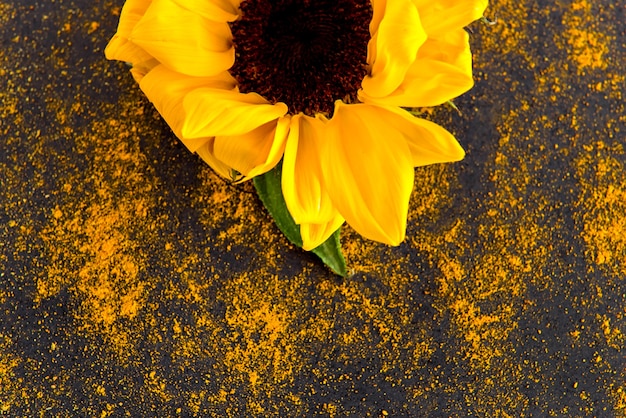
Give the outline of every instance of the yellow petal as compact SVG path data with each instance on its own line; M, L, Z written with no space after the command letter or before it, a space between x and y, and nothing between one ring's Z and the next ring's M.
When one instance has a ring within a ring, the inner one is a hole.
M437 61L449 64L459 68L471 76L471 55L469 43L469 35L463 28L448 31L444 34L434 37L430 37L420 48L418 52L418 61L424 60L427 61Z
M186 118L181 130L183 138L189 138L242 135L262 126L285 115L289 108L283 103L270 104L262 97L255 93L242 94L234 91L212 88L200 88L192 91L184 97L183 106Z
M404 238L409 200L413 185L414 173L411 154L404 133L393 124L387 117L395 118L395 114L383 108L364 104L346 105L338 101L335 105L335 114L328 124L329 134L321 158L324 185L338 211L355 230L367 238L397 246Z
M128 40L133 29L142 17L150 4L152 0L127 0L122 9L118 26L116 33L112 38L105 49L105 56L111 60L118 60L135 64L149 60L153 57L142 48Z
M116 34L112 38L105 49L105 57L110 60L116 60L134 64L147 61L153 58L150 54L140 47L131 42L126 38L124 38Z
M300 114L292 117L292 120L283 161L282 174L282 190L288 210L297 224L324 224L333 219L338 215L327 193L322 186L322 176L320 162L320 148L323 142L328 140L326 122L322 120Z
M151 4L153 0L127 0L124 4L121 11L120 19L117 30L118 35L128 38L136 24L143 16Z
M462 28L483 16L485 10L488 4L488 0L413 0L419 11L423 26L429 36L433 34L442 34L451 30Z
M162 65L158 65L141 78L140 87L174 132L192 152L196 151L211 135L190 138L183 135L183 129L189 118L194 116L186 112L183 105L186 96L197 89L212 88L216 90L231 90L235 88L235 80L226 72L214 77L192 77L175 72Z
M151 58L150 60L133 63L130 71L135 81L139 84L145 75L153 69L160 64L155 58Z
M362 86L368 95L375 97L386 96L396 89L402 82L410 66L415 60L419 48L426 39L426 34L423 30L417 10L410 0L397 0L395 1L387 1L384 15L380 21L377 32L373 33L368 46L368 62L370 66L370 74L363 79Z
M413 118L411 121L414 133L408 142L412 157L414 166L422 166L439 163L453 162L462 160L465 156L465 152L453 135L439 125L430 121L408 115L407 117Z
M457 29L446 34L438 39L428 39L422 46L418 52L417 59L409 69L404 80L397 89L387 96L383 97L371 97L364 91L360 91L360 100L364 102L381 104L393 106L418 107L436 106L446 102L466 92L473 86L472 69L472 58L469 46L468 35L463 29Z
M283 154L290 124L290 118L288 115L257 128L247 134L232 136L219 136L215 138L213 153L215 158L244 175L242 181L271 170L280 160Z
M196 13L207 19L218 22L228 22L236 20L238 16L237 6L228 0L173 0L182 7L194 13Z
M130 40L156 58L167 67L180 73L199 77L214 76L227 70L234 64L234 49L232 45L232 37L228 24L211 21L180 6L176 3L169 0L154 0L144 15L132 30Z
M369 26L370 35L373 36L378 30L381 21L385 13L386 6L387 4L387 0L371 0L371 4L373 13L372 19Z
M321 224L300 224L300 231L303 242L302 248L307 251L310 251L325 242L336 230L340 228L344 221L344 219L338 214L328 222Z
M465 156L465 152L453 135L442 127L430 121L415 117L408 112L395 107L385 107L380 109L384 114L384 118L387 124L393 126L393 129L403 136L409 148L412 160L412 165L416 167L439 163L453 162L461 160Z
M214 154L214 138L207 138L206 142L196 151L199 156L217 173L223 177L231 180L231 174L232 172L230 167L221 161L216 158Z
M134 44L126 38L124 38L116 34L113 36L104 50L104 56L110 60L116 60L130 63L134 65L140 62L149 61L153 57L139 46Z
M266 156L264 161L256 166L247 174L247 178L251 178L264 173L270 170L276 166L283 156L291 122L291 117L289 114L278 119L278 123L275 131L274 138Z

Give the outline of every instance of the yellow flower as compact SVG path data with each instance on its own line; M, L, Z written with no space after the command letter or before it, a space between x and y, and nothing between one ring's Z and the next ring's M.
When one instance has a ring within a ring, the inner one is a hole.
M221 175L245 180L269 171L282 160L282 189L287 207L300 228L305 250L318 246L346 220L360 235L395 246L404 240L409 199L413 187L415 166L461 160L465 153L451 134L437 124L415 117L400 107L435 106L446 102L472 88L471 55L465 26L482 16L488 0L127 0L122 10L118 30L106 49L106 57L131 63L133 77L182 142Z

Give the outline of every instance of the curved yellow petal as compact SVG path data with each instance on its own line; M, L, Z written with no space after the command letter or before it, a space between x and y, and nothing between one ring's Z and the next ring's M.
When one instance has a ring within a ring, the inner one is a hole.
M344 221L343 217L338 214L328 222L320 224L300 224L300 233L302 238L303 244L302 248L307 251L310 251L325 242L336 230L340 228Z
M386 1L385 11L376 31L368 43L368 63L370 67L369 75L364 78L362 86L368 95L375 97L386 96L396 89L402 82L411 64L415 61L418 49L427 38L420 22L420 18L417 10L410 0L396 0L394 1Z
M335 218L338 214L322 184L322 176L320 162L320 148L323 142L328 140L326 121L299 114L293 116L285 151L282 170L282 191L289 211L297 224L323 224Z
M221 136L215 137L213 152L215 158L244 175L242 181L271 170L280 160L283 154L290 124L290 117L288 115L271 122L265 124L243 135L227 136Z
M226 164L216 158L214 154L214 138L207 138L206 142L200 147L196 151L197 154L217 173L223 177L228 179L232 179L232 169Z
M130 71L135 81L139 84L145 75L153 69L160 64L155 58L151 58L150 60L133 63Z
M444 63L434 62L428 64L428 69L420 69L422 77L410 77L391 94L382 98L376 98L370 97L362 92L359 93L359 98L362 102L376 104L391 106L414 107L427 107L436 106L447 102L452 99L469 90L473 85L473 79L460 71L456 68Z
M183 107L186 118L181 128L182 138L189 138L243 135L285 115L289 109L284 103L269 104L263 97L255 93L242 94L236 91L230 91L214 88L198 88L187 94L183 101Z
M371 0L372 12L373 12L372 19L369 26L370 35L373 36L378 30L380 23L384 16L387 3L387 0Z
M465 152L453 135L441 126L428 120L413 117L411 114L406 117L411 117L412 129L415 133L410 138L408 142L412 157L414 166L422 166L439 163L453 162L462 160L465 156Z
M418 52L418 61L436 61L448 64L457 68L465 73L470 77L472 73L472 59L469 42L469 35L463 28L451 30L437 37L430 37L420 48ZM411 69L412 75L419 74L418 68Z
M423 26L428 34L441 34L456 29L462 28L483 16L485 10L488 4L488 0L413 0L419 11Z
M364 91L359 92L360 101L381 104L393 106L418 107L426 107L440 105L466 92L473 86L472 69L472 56L470 51L468 35L463 29L457 29L446 34L438 39L428 39L419 50L417 59L409 69L404 80L395 91L384 97L371 97Z
M335 114L328 124L329 134L321 155L321 161L324 183L334 205L349 224L358 232L367 238L396 246L404 239L409 200L413 185L414 173L412 157L404 133L395 126L389 117L395 118L395 114L384 108L365 104L346 105L338 101L335 105Z
M228 0L172 0L182 7L194 13L196 13L207 19L217 22L228 22L236 20L238 16L237 6Z
M127 0L124 4L121 11L119 24L116 33L123 37L129 37L134 27L146 12L153 0Z
M406 111L395 107L383 107L379 110L385 113L385 121L396 131L403 136L409 148L413 166L423 166L432 164L459 161L464 158L465 152L453 135L436 123L420 118L415 117Z
M274 138L263 163L256 166L247 174L247 178L251 178L264 173L270 170L276 166L283 156L291 123L291 115L286 115L280 118L279 117L274 137Z
M170 0L153 0L151 5L133 29L129 39L135 44L142 48L169 68L186 75L202 77L217 75L229 69L234 64L234 51L229 25L225 22L214 22L184 8Z
M138 63L148 61L153 58L149 53L139 46L131 42L126 38L124 38L116 34L111 39L105 49L105 57L110 60L116 60L121 61L135 65Z
M150 60L152 56L142 48L128 40L133 29L142 17L151 3L151 0L127 0L122 9L118 26L116 33L109 42L104 51L107 59L128 62L134 64Z
M211 88L224 91L233 90L236 84L233 78L226 72L214 77L193 77L181 74L171 70L162 64L155 67L140 79L140 87L174 132L191 151L195 152L211 135L198 136L191 138L183 135L183 129L189 118L194 116L186 112L183 105L186 96L197 89Z

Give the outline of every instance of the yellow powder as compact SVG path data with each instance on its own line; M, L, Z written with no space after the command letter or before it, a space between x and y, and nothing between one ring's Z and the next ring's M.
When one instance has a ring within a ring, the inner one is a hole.
M330 416L346 416L343 395L333 393L335 385L374 376L371 382L407 394L407 401L429 406L446 394L458 394L476 415L506 417L527 409L530 402L519 381L541 384L545 371L520 360L519 320L537 307L527 289L554 289L561 284L544 271L556 263L550 246L563 224L548 230L541 215L560 199L539 185L538 173L554 159L575 155L576 219L590 272L600 272L616 282L625 276L624 208L624 151L618 144L623 115L595 133L599 141L581 134L588 120L583 104L569 99L568 88L579 82L559 63L542 63L540 72L532 48L540 42L533 30L537 17L529 1L502 0L494 2L486 15L499 17L494 27L473 25L483 41L476 55L476 67L485 80L509 83L519 105L513 109L495 110L492 123L497 135L483 163L479 202L460 202L472 208L472 218L454 212L457 193L464 193L460 165L440 165L417 169L409 216L409 236L399 250L365 240L348 227L343 229L343 244L352 276L342 281L331 276L317 260L289 245L258 202L251 184L230 185L189 154L188 169L197 170L198 183L185 192L186 202L174 202L164 195L156 169L138 143L156 132L144 132L143 107L137 88L113 105L99 104L95 112L89 97L47 100L46 111L56 119L51 133L30 127L18 113L20 98L13 80L1 94L0 116L16 123L0 128L7 143L18 140L17 129L40 141L28 157L33 166L44 173L44 145L61 136L74 144L86 163L80 170L70 165L57 179L59 188L39 230L29 217L11 217L6 226L16 234L15 253L27 250L34 235L42 240L41 269L35 273L34 303L40 304L66 290L78 305L66 307L77 328L71 331L99 346L86 348L120 363L94 367L123 367L134 371L145 384L132 389L142 396L164 402L178 401L196 415L206 415L207 403L234 418L249 413L271 416L271 407L283 407L293 416L311 415L311 397L325 396L317 411ZM592 3L575 1L564 13L565 36L553 41L579 71L612 70L604 76L588 83L590 90L619 100L625 76L615 73L608 58L612 40L594 25ZM67 371L47 378L45 386L16 381L13 375L19 366L28 367L8 337L0 336L0 414L37 397L54 407L67 392ZM603 314L563 331L568 343L581 345L590 334L613 349L624 349L624 314ZM176 206L197 215L199 242L181 228L167 237L159 235L165 225L178 225L183 214L156 210ZM504 71L483 74L510 57L526 64L534 91L522 90L518 79ZM99 37L99 24L89 18L79 22L68 16L58 30L64 37L77 31ZM50 68L68 76L69 49L56 44L46 59ZM93 379L84 386L96 398L116 397L106 380ZM186 387L171 377L174 372L158 363L163 355L199 385ZM617 414L626 408L624 388L609 385L605 390ZM571 109L556 119L536 112L548 103L572 102ZM20 186L21 174L0 166L0 174L10 189L27 196ZM559 122L578 133L558 144L546 139ZM578 308L605 301L608 289L598 282L590 301L571 300ZM589 393L580 390L581 411L562 410L546 411L547 415L578 415L594 401ZM463 371L443 376L433 365L443 351L446 363ZM94 416L118 416L117 405L104 399ZM440 118L446 127L460 121L439 110L428 110L428 117ZM0 25L16 14L12 6L0 2ZM72 125L76 113L89 112L90 124L83 128ZM607 354L598 352L589 361L606 368ZM8 75L7 56L0 52L0 75ZM316 385L295 388L303 376L316 380ZM470 131L461 141L473 144L483 140ZM64 347L58 341L49 346L50 353L61 353ZM547 333L539 327L533 333L540 344ZM42 187L47 179L42 176L26 186ZM0 304L13 298L10 292L0 293ZM93 67L94 76L102 77L101 63ZM150 260L159 258L159 269L151 270ZM21 203L12 199L10 210L16 211ZM346 363L345 374L335 368ZM362 377L356 362L362 359ZM380 414L394 415L381 407Z
M609 52L611 39L603 32L599 31L594 25L596 22L596 18L591 9L591 4L585 0L578 0L571 4L571 9L563 15L562 23L567 28L566 33L569 49L570 59L576 63L579 74L583 74L585 70L589 69L593 70L598 69L603 70L607 68L606 56Z
M49 261L37 283L35 302L52 297L63 289L67 289L83 302L75 314L81 330L101 333L109 345L118 351L122 359L132 354L133 343L126 326L120 326L120 320L132 320L142 308L147 290L146 284L140 280L139 273L145 266L145 256L140 250L140 243L136 237L147 218L148 208L153 205L154 196L150 193L154 186L143 178L146 168L145 160L138 148L130 149L132 130L122 109L119 119L103 121L97 119L83 132L74 135L77 148L91 149L91 173L86 182L84 178L68 178L62 189L63 205L55 207L50 214L49 224L40 235L47 246ZM52 101L47 105L55 110L60 127L68 123L66 115L80 111L76 106ZM92 193L92 199L80 200L85 193ZM135 106L130 104L128 111L135 112Z
M19 400L20 393L20 389L17 384L13 370L21 363L21 359L13 353L12 347L13 345L12 341L7 337L1 334L0 335L0 414L7 414L15 402Z
M623 279L626 275L626 180L624 160L626 154L622 144L618 143L608 146L604 141L599 141L586 147L587 152L577 159L577 174L581 187L581 193L578 204L584 227L582 237L587 247L585 254L590 262L589 266L590 272L597 268L617 279Z

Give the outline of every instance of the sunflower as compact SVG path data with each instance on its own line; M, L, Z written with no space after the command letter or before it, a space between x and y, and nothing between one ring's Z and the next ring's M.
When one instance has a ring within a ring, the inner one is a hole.
M473 85L468 35L463 27L482 16L487 0L127 0L122 10L118 29L105 50L107 58L130 62L132 75L177 136L221 175L241 182L282 166L282 194L291 215L300 228L304 249L312 249L323 242L345 222L364 237L396 246L404 239L409 201L414 181L414 167L461 160L465 153L453 136L438 124L416 117L404 108L438 106L467 91Z

